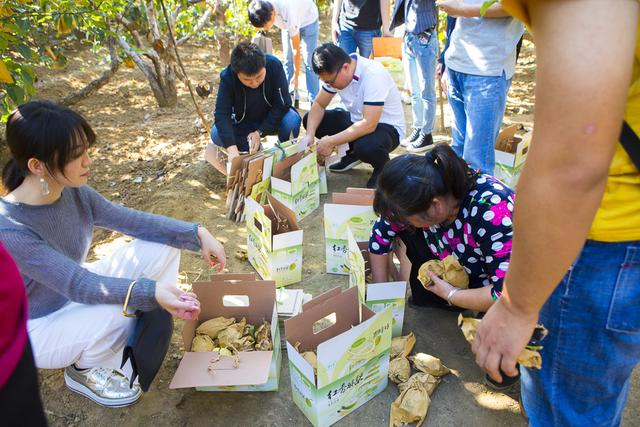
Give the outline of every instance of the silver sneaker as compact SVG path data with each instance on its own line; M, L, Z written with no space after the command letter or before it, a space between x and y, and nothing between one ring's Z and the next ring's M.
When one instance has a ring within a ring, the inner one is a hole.
M132 389L129 385L129 379L122 373L115 369L100 367L96 367L83 370L77 370L74 366L70 366L65 369L64 376L66 385L74 392L81 394L99 404L106 407L122 407L134 404L141 397L142 393L139 384L134 384Z

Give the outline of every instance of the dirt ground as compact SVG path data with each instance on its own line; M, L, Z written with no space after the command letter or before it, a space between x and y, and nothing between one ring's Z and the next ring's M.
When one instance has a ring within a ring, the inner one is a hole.
M225 179L202 160L202 152L210 137L198 124L197 116L185 87L180 83L178 107L161 109L157 107L141 71L122 67L110 83L97 93L73 107L87 117L100 138L90 153L93 161L90 184L109 199L126 206L204 224L224 244L229 258L226 270L230 272L253 272L250 265L233 257L235 250L247 247L244 224L234 224L225 219ZM154 425L159 426L191 425L274 426L309 424L291 400L287 360L283 359L280 391L275 393L201 393L190 390L169 390L168 385L183 353L178 320L170 349L162 369L151 390L133 407L121 409L104 409L67 390L64 384L62 370L41 371L42 392L48 420L52 426ZM526 425L520 414L517 396L490 392L482 384L482 374L473 361L473 356L456 325L454 313L407 307L405 331L414 330L418 337L417 350L434 354L455 370L455 375L447 377L436 392L427 420L427 425L456 425L477 426L496 425L515 426ZM305 232L303 280L298 286L315 295L335 286L347 286L347 277L324 274L322 208L300 223ZM38 81L38 97L56 100L82 86L107 64L99 64L91 52L81 51L71 57L66 70L43 70ZM521 123L528 129L532 125L534 58L532 46L526 42L509 95L505 123ZM182 47L181 56L193 82L216 79L221 65L216 50L203 43ZM390 404L397 395L397 388L391 384L386 391L337 424L341 426L387 425ZM360 166L347 174L329 174L329 191L342 191L348 186L364 186L369 174L366 166ZM189 283L205 277L211 272L198 254L184 253L181 266L182 282ZM640 411L637 407L640 381L637 371L632 382L630 399L623 426L640 425ZM109 231L97 230L91 257L99 256L119 236ZM198 99L201 107L211 117L215 100L211 97L205 100ZM436 133L443 139L448 138L446 131ZM394 154L405 152L401 147Z

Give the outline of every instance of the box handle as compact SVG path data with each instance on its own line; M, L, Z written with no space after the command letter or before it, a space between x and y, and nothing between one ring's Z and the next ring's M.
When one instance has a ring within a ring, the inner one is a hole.
M223 306L228 307L250 307L250 299L248 295L222 295Z
M323 332L323 331L332 327L336 324L337 319L335 311L322 318L313 323L312 328L314 335Z

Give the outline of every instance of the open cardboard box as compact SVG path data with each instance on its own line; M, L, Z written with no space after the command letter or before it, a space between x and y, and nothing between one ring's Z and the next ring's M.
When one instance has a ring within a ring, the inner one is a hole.
M347 238L347 228L351 228L355 238L359 242L368 242L373 225L378 218L372 208L375 190L358 188L347 188L346 193L332 193L331 203L325 203L324 208L326 271L329 273L345 275L349 273L347 262L348 243Z
M261 205L251 198L247 198L245 209L247 232L247 255L251 264L262 278L266 280L274 280L277 287L285 286L295 283L300 282L302 278L303 232L299 227L295 215L292 210L268 193L267 198L269 203ZM278 217L287 221L289 231L283 232L278 232Z
M368 256L367 245L356 242L350 228L348 231L348 255L349 277L349 286L357 288L360 302L365 304L375 312L380 312L385 310L390 307L393 313L392 326L392 337L401 337L403 324L406 301L406 282L402 281L375 283L366 284L366 275L368 259L365 261L364 253ZM391 253L388 258L391 260Z
M297 219L301 220L319 207L320 201L320 180L318 171L317 156L315 152L311 152L305 155L305 152L299 152L275 164L271 180L271 193L281 202L295 212Z
M294 402L314 426L329 426L350 413L385 389L388 382L389 359L391 340L391 309L376 313L359 303L356 287L344 291L336 288L304 304L302 313L284 321L293 398ZM311 366L293 346L300 342L300 351L317 351L317 378Z
M528 153L529 145L531 140L532 132L527 133L521 137L515 136L519 125L511 125L502 130L499 134L495 144L495 176L511 187L515 187ZM507 145L510 145L513 149L507 152L501 149ZM506 143L510 140L514 142L511 144Z
M194 387L200 391L273 391L278 389L281 359L280 336L277 311L275 281L238 281L228 280L193 283L193 290L202 305L199 320L184 321L183 334L184 347L186 351L170 384L170 389ZM220 361L215 364L213 373L208 370L209 362L217 356L217 352L191 352L191 346L197 326L205 321L219 316L234 317L238 320L245 316L249 324L260 325L265 320L270 322L272 340L275 348L271 351L239 351L240 365L237 369L233 367L233 357L221 356Z

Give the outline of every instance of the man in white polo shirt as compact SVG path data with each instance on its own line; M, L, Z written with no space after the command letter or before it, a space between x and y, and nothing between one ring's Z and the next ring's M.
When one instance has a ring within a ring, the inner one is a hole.
M253 0L249 5L248 10L249 20L253 26L267 31L274 25L281 29L283 49L285 58L284 65L286 75L289 85L295 78L295 88L297 88L298 75L300 68L300 58L302 52L302 59L304 63L308 96L308 100L312 103L315 99L319 90L319 82L310 65L310 58L318 43L319 28L318 13L317 7L313 0ZM301 53L300 40L305 47ZM294 62L293 51L295 51L295 67Z
M389 153L395 149L404 133L404 114L401 102L401 96L389 72L379 63L355 54L349 55L339 47L330 43L319 46L313 53L312 65L314 71L324 83L310 111L304 116L303 123L307 132L306 139L310 143L319 138L317 150L319 158L326 158L341 144L350 144L347 153L338 163L332 165L328 168L334 172L344 172L363 162L371 164L374 170L367 184L368 188L375 188L378 176L389 158ZM337 93L347 111L340 109L327 110L328 105Z

